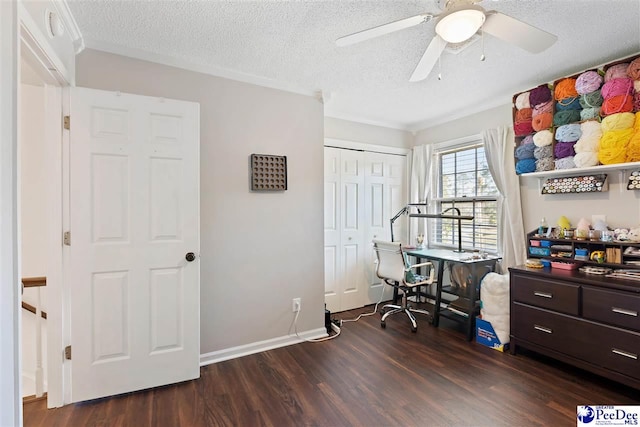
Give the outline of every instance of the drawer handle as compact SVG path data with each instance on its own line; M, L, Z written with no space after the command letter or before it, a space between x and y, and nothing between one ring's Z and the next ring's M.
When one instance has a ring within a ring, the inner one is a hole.
M636 360L638 359L638 355L633 353L631 353L621 350L614 348L612 348L612 353L626 357L632 359Z
M625 315L636 317L638 316L638 312L621 308L613 307L611 309L612 312Z
M553 295L550 293L541 292L535 291L534 294L535 296L547 298L553 298Z
M540 331L544 332L548 334L553 334L552 329L548 328L538 325L534 325L534 329Z

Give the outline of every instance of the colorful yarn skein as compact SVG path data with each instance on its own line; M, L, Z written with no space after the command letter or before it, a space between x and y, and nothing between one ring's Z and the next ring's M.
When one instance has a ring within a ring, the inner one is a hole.
M560 126L556 129L555 136L555 140L562 142L575 142L582 136L581 125L576 123Z
M555 160L555 169L558 170L571 169L576 167L576 165L574 161L574 156L570 156L566 157Z
M599 163L598 156L598 152L583 152L577 153L574 157L574 162L577 168L597 166Z
M634 133L634 129L624 129L622 130L616 130L603 133L603 135L600 141L600 149L598 153L598 159L603 164L614 164L626 162L626 153L629 142Z
M635 59L628 65L627 70L627 75L634 80L640 80L640 57Z
M532 109L530 108L522 108L524 109L517 110L515 115L515 119L516 123L518 123L532 120Z
M535 169L537 172L553 170L554 166L554 161L552 157L548 157L546 158L540 159L535 161Z
M640 132L635 131L632 136L627 147L626 156L626 162L636 162L640 161Z
M553 135L551 131L549 130L543 130L534 134L533 137L534 145L538 147L542 147L544 146L551 145L553 141Z
M516 174L530 173L536 171L536 160L532 159L525 159L517 161L517 162L515 166Z
M532 122L530 121L526 121L528 122L523 122L514 124L514 130L515 136L524 136L533 132Z
M556 126L560 126L575 122L581 121L581 111L575 110L566 110L562 111L557 111L553 117L553 124Z
M541 114L548 113L552 113L553 111L553 101L549 100L551 101L544 102L546 103L539 104L533 107L532 117L534 117Z
M533 135L528 135L522 140L521 144L523 145L528 144L532 144L534 142L533 139Z
M571 110L579 110L582 108L579 97L575 97L565 98L561 100L556 103L556 111Z
M605 99L601 109L601 115L604 116L622 112L633 112L633 97L628 94L615 96L611 98Z
M618 113L610 115L604 118L601 123L601 127L603 132L633 128L635 120L635 114L628 112Z
M551 157L553 156L553 147L550 145L546 146L540 147L535 147L535 149L533 153L533 157L538 160L541 159Z
M556 159L559 159L575 155L574 146L575 142L556 142L554 149L554 154Z
M629 63L620 63L622 64L617 64L610 67L606 69L604 80L606 82L613 79L620 78L628 78L627 70L629 66Z
M576 79L572 78L566 78L556 83L554 90L554 97L557 102L564 99L578 96L578 92L577 92L575 87Z
M549 101L552 99L551 92L547 84L543 84L531 90L529 95L530 105L535 106Z
M582 134L574 146L574 150L576 153L591 152L598 153L600 145L600 140L603 134L601 125L598 121L592 120L581 123L581 128Z
M580 111L580 118L582 121L599 118L600 111L600 107L596 107L592 108L587 108Z
M581 95L583 95L598 90L602 84L603 78L597 71L591 70L583 73L577 78L575 84L576 92Z
M554 117L552 113L545 113L543 114L537 115L533 118L532 123L533 130L538 131L549 128L553 125Z
M515 157L520 160L530 158L534 158L534 151L537 147L536 148L534 144L524 144L526 145L521 145L516 148L515 153Z
M600 90L596 90L596 91L585 94L580 96L580 103L583 108L600 107L603 102L603 98Z
M619 95L630 94L633 92L634 84L632 79L626 78L618 78L610 80L603 85L601 91L602 96L605 100Z
M530 103L529 92L525 92L518 95L515 100L515 105L516 109L521 110L525 108L529 108L531 107Z

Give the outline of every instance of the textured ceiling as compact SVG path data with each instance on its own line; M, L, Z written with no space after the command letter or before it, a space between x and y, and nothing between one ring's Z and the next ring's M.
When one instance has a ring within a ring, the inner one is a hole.
M445 52L441 59L442 80L438 80L436 69L425 81L410 83L408 79L434 34L434 21L348 47L336 47L335 38L405 17L427 12L440 13L437 0L387 1L312 0L286 1L159 1L67 0L88 47L176 64L190 64L196 69L305 93L324 92L326 115L411 130L415 130L509 102L514 93L599 64L640 52L640 0L485 0L479 4L487 10L496 10L558 35L558 42L541 54L532 54L488 35L484 39L486 61L480 62L481 42L476 42L457 54Z

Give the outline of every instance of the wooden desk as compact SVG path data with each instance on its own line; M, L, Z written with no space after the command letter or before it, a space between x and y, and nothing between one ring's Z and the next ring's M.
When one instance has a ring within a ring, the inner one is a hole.
M485 274L495 270L496 263L500 258L495 256L481 257L476 256L471 252L455 252L449 249L403 249L407 255L415 257L418 263L427 260L437 263L436 291L433 318L433 325L437 327L439 323L439 317L442 316L464 324L466 329L466 337L469 342L473 339L475 326L475 317L479 312L479 299L480 283ZM451 284L443 285L444 269L446 263L453 264L462 264L467 266L469 271L469 280L465 289L454 289ZM442 296L443 291L460 297L450 303L443 303Z

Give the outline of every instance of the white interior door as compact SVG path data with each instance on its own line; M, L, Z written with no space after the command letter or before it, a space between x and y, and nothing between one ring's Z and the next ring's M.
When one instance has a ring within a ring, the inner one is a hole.
M341 311L363 306L363 298L365 283L365 279L363 266L364 262L364 248L366 244L364 240L365 221L364 210L364 152L349 150L342 150L340 157L340 194L341 202L340 211L341 215L340 226L341 287Z
M340 225L341 216L340 209L341 205L340 194L340 150L336 148L325 147L324 152L324 242L325 302L327 309L333 312L341 311L341 293L340 289L341 283L340 275L341 267Z
M72 361L71 366L71 400L75 402L178 382L199 377L199 104L79 88L72 88L70 102L72 128L70 132L70 217L71 241L68 272L70 295ZM191 251L197 256L193 262L188 262L185 255Z
M392 288L387 286L381 289L382 285L375 273L375 264L376 256L370 241L374 239L391 240L390 220L406 203L406 156L369 152L365 152L365 213L366 221L365 262L363 266L368 286L364 296L364 305L379 301L383 292L382 298L386 300L392 297ZM401 217L394 224L394 240L401 241L405 233L405 217Z
M364 152L325 147L324 231L325 241L325 304L332 313L363 306L362 297L365 283L363 271L364 241Z

